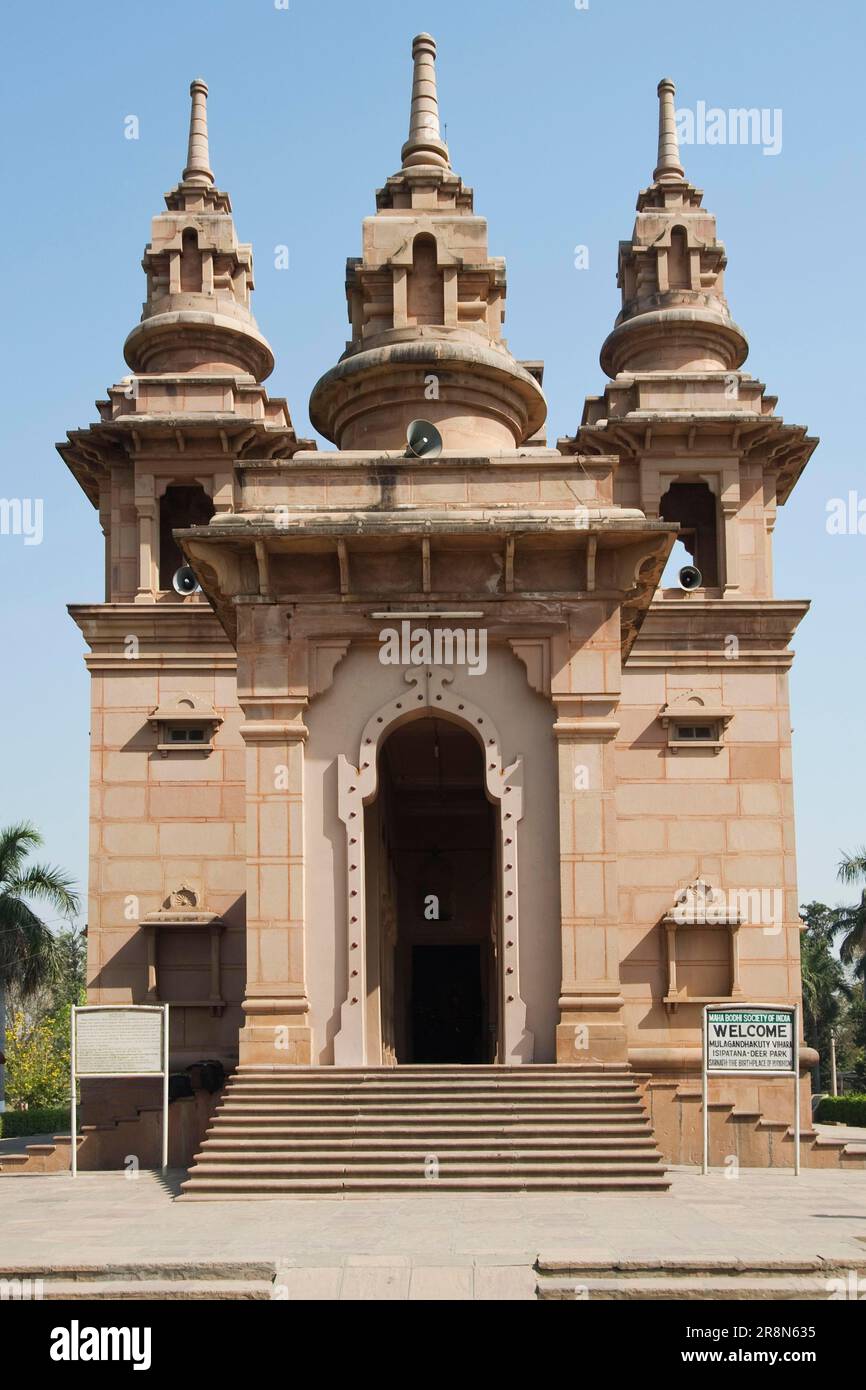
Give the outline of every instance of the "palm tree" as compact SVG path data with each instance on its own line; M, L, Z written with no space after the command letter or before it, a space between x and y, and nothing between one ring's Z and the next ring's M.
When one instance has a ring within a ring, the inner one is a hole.
M840 948L840 959L847 965L853 965L854 974L866 982L866 847L862 847L852 855L844 854L838 868L837 875L842 882L852 884L864 883L860 900L855 906L836 909L836 933L844 933Z
M852 991L842 964L833 953L832 942L837 923L836 910L827 908L824 904L813 902L800 909L805 928L801 938L801 964L804 1034L807 1042L817 1050L822 1060L829 1052L831 1031L840 1021L843 1011L843 1001L850 999ZM818 1090L821 1085L821 1063L819 1059L815 1080Z
M66 918L78 910L79 900L72 887L72 879L61 870L50 865L25 863L30 853L43 843L41 835L31 824L24 822L0 830L0 1061L5 1043L5 1008L7 991L11 985L24 997L57 979L59 961L56 940L50 928L31 906L30 902L46 904ZM6 1107L0 1065L0 1112Z

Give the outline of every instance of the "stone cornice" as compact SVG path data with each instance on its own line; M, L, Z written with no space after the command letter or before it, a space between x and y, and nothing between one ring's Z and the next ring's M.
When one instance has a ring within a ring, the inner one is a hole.
M291 427L268 420L248 418L233 412L188 411L174 413L120 414L68 432L67 440L56 443L55 447L94 507L98 507L100 482L114 466L130 465L137 457L169 453L184 457L188 448L201 450L204 444L216 457L225 456L226 466L231 467L236 461L236 454L253 445L258 454L274 455L279 451L289 454L299 447L309 448L311 441L297 439Z
M683 601L656 599L650 605L639 637L628 658L627 669L741 669L757 666L786 670L790 667L795 653L787 646L810 607L807 600L779 600L770 598L706 599L690 596ZM732 655L730 638L737 639L736 655Z
M236 639L238 603L273 602L285 604L375 602L379 607L405 603L503 602L532 599L538 602L610 600L620 605L623 656L629 651L657 585L672 543L676 527L612 509L599 521L577 526L574 511L534 511L509 509L497 514L488 509L472 512L402 511L317 513L278 525L266 517L238 516L217 519L208 526L175 531L176 538L233 643ZM431 578L431 554L436 558L440 539L445 554L455 539L471 541L474 552L485 557L483 573L456 579L453 565ZM386 586L357 574L370 550L380 547L388 552L392 579ZM319 592L305 590L300 570L314 554L330 556L331 567L319 571ZM566 556L565 570L551 571L549 588L544 590L545 568L538 559L549 551L552 565ZM293 558L296 568L286 577L285 565Z
M235 672L238 658L212 609L203 602L182 601L177 603L151 604L120 603L68 605L68 611L91 648L84 661L91 672L126 670L168 670L172 669Z
M820 440L807 434L804 426L787 424L780 416L746 409L684 409L679 410L635 409L610 414L607 418L591 418L610 406L609 391L603 399L589 398L585 417L573 440L559 440L559 447L566 451L570 446L590 457L594 451L607 455L616 451L622 460L656 462L683 455L693 461L704 453L716 457L723 451L738 459L751 462L757 461L776 475L776 499L780 505L785 502ZM764 405L775 404L774 398L764 397Z

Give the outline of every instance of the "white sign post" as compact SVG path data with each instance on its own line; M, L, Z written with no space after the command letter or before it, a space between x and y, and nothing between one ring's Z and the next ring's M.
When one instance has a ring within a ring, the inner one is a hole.
M702 1174L708 1174L709 1132L708 1076L716 1075L794 1076L794 1174L800 1176L799 1012L796 1006L727 1004L723 1005L705 1005L703 1013L702 1080L703 1142Z
M161 1171L165 1173L168 1166L169 1026L169 1005L113 1005L74 1006L71 1011L71 1175L77 1176L77 1080L82 1077L92 1078L161 1076L163 1080L162 1158Z

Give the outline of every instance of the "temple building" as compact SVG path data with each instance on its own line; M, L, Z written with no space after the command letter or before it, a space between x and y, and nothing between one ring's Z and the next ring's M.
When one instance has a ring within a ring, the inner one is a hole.
M575 434L548 443L542 362L517 360L503 334L507 272L440 133L432 37L416 36L408 139L347 264L349 343L312 390L309 419L333 449L296 436L287 402L265 390L275 359L252 314L253 260L210 166L204 81L194 80L187 162L145 249L146 302L123 350L130 372L98 405L98 420L57 447L98 513L105 544L105 601L70 607L86 641L92 684L90 1002L171 1004L173 1071L213 1057L231 1074L187 1185L188 1196L425 1187L432 1153L442 1187L665 1187L664 1162L694 1162L700 1150L701 1017L706 1001L799 1002L800 980L788 689L792 637L809 604L773 595L775 520L817 441L783 421L761 382L742 370L748 345L724 298L725 249L677 150L673 82L660 82L658 159L619 257L620 312L602 347L603 394L587 397ZM781 1078L712 1080L713 1161L791 1164L791 1085ZM84 1114L107 1123L134 1112L146 1082L89 1083ZM676 539L692 559L676 588L661 584Z

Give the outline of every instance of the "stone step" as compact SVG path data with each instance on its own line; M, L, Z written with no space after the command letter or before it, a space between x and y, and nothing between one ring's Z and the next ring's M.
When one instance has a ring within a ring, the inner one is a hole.
M289 1147L294 1153L312 1149L325 1149L333 1153L364 1146L374 1146L384 1152L397 1148L443 1153L455 1148L523 1147L540 1151L552 1148L563 1148L578 1153L586 1147L627 1147L635 1153L657 1148L650 1130L602 1132L590 1130L580 1134L554 1132L485 1130L462 1131L451 1128L414 1130L396 1129L385 1133L378 1129L355 1131L349 1129L335 1133L327 1129L312 1129L299 1132L266 1129L248 1130L241 1126L222 1130L208 1130L201 1142L209 1147L230 1148L237 1152Z
M526 1120L593 1120L638 1118L644 1114L640 1105L559 1105L555 1106L491 1105L367 1105L362 1109L356 1105L254 1105L246 1101L233 1103L226 1100L214 1113L214 1119L220 1119L222 1115L243 1115L253 1119L260 1114L288 1120L314 1120L335 1119L356 1120L417 1119L484 1119L484 1123L506 1122L520 1116Z
M592 1122L605 1119L630 1121L645 1116L646 1112L640 1104L621 1103L616 1105L585 1104L550 1106L535 1104L462 1104L399 1105L381 1104L362 1106L351 1104L340 1105L324 1102L318 1105L237 1101L224 1101L214 1112L214 1119L227 1115L244 1115L252 1117L270 1115L290 1122L314 1117L344 1119L351 1122L371 1122L406 1119L473 1119L484 1117L497 1122L508 1122L516 1116L525 1116L547 1122L586 1120Z
M42 1299L49 1301L160 1300L209 1301L232 1300L271 1300L273 1293L273 1280L253 1280L155 1279L97 1279L90 1281L78 1280L46 1279L43 1284Z
M509 1087L434 1087L421 1090L386 1086L373 1088L361 1087L346 1091L314 1090L310 1087L239 1087L229 1087L221 1097L222 1104L260 1105L463 1105L640 1105L641 1101L629 1087L610 1088L604 1087L561 1087L557 1090L543 1087L528 1087L522 1092Z
M474 1171L489 1166L501 1166L535 1168L542 1163L548 1171L579 1171L602 1164L612 1172L661 1164L660 1154L653 1152L634 1153L629 1150L571 1152L567 1150L538 1152L492 1148L480 1151L457 1151L435 1156L441 1166L447 1165L449 1173L465 1170ZM387 1172L412 1165L422 1168L429 1157L422 1150L381 1153L362 1150L336 1156L326 1149L300 1154L292 1150L281 1149L273 1152L245 1152L241 1161L244 1175L259 1171L303 1172L314 1164L322 1174L343 1171ZM202 1172L231 1172L236 1170L237 1158L235 1152L215 1150L211 1146L195 1155L194 1161Z
M653 1277L704 1277L736 1279L742 1277L777 1277L809 1274L847 1277L852 1272L861 1277L866 1276L866 1258L814 1256L788 1258L772 1257L745 1259L729 1256L703 1257L670 1257L654 1259L624 1258L613 1262L598 1259L574 1258L542 1252L537 1258L534 1268L541 1277L567 1278L607 1277L630 1278Z
M207 1131L208 1152L258 1152L283 1151L290 1148L293 1153L332 1153L343 1150L392 1153L397 1143L400 1150L423 1153L429 1150L428 1136L348 1136L335 1140L329 1136L299 1139L293 1136L271 1137L256 1134L225 1137ZM437 1152L487 1152L493 1143L501 1147L507 1143L507 1150L543 1154L556 1151L567 1153L613 1152L623 1148L624 1136L607 1137L590 1134L578 1139L542 1136L532 1139L519 1135L514 1136L488 1135L466 1139L447 1134L435 1137ZM656 1151L653 1136L647 1135L634 1138L629 1137L626 1152Z
M735 1279L707 1277L676 1278L668 1276L633 1278L590 1278L579 1282L554 1280L539 1282L536 1295L539 1300L606 1301L645 1300L732 1301L825 1301L829 1298L827 1276L782 1276L774 1278L754 1278L742 1275ZM694 1343L694 1350L718 1349L718 1344L708 1341L702 1344L697 1338Z
M238 1077L257 1076L307 1078L319 1082L326 1080L341 1083L367 1077L399 1079L406 1076L433 1078L440 1076L482 1077L489 1076L516 1079L548 1076L554 1079L572 1076L626 1077L633 1080L634 1074L628 1065L591 1063L585 1064L535 1063L512 1066L497 1064L404 1064L397 1066L340 1067L336 1066L298 1066L286 1064L258 1064L240 1065L231 1075Z
M482 1104L505 1105L540 1105L549 1106L576 1104L641 1104L629 1088L526 1088L523 1092L504 1087L492 1088L453 1088L405 1089L384 1087L351 1089L344 1092L307 1088L239 1087L227 1089L220 1102L253 1104L272 1103L308 1106L315 1104L332 1105L340 1104L358 1107L374 1105L473 1105Z
M633 1084L626 1079L585 1078L534 1080L518 1083L506 1078L437 1078L427 1081L416 1078L402 1078L391 1082L382 1078L361 1078L356 1083L347 1082L339 1087L311 1080L303 1082L290 1078L250 1078L233 1076L228 1083L231 1093L267 1092L271 1093L290 1092L321 1095L333 1093L337 1088L342 1093L410 1093L419 1095L434 1094L513 1092L518 1095L573 1093L583 1091L613 1093L620 1091L634 1093Z
M275 1271L273 1261L264 1260L192 1258L180 1260L165 1259L92 1264L83 1262L68 1263L0 1265L0 1280L38 1280L59 1279L66 1282L77 1281L92 1282L110 1280L152 1279L181 1281L196 1280L212 1283L219 1281L272 1281Z
M338 1178L299 1176L285 1179L262 1176L246 1177L236 1174L231 1177L219 1177L203 1174L194 1169L177 1200L258 1199L262 1198L353 1193L358 1194L409 1192L434 1194L444 1191L645 1191L666 1192L670 1185L666 1175L653 1173L611 1176L601 1173L586 1175L474 1175L467 1177L446 1177L431 1181L424 1178L343 1176Z
M719 1300L826 1300L833 1292L844 1291L853 1283L856 1288L866 1273L866 1260L821 1258L744 1260L728 1257L695 1259L625 1260L612 1263L541 1254L536 1263L536 1297L541 1300Z

